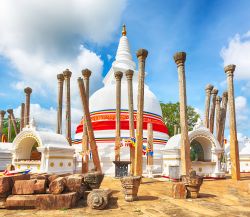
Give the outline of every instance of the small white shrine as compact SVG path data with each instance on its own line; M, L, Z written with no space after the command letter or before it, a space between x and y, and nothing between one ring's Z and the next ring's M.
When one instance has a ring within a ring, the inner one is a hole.
M0 171L1 171L5 170L7 165L10 164L11 164L12 159L11 155L12 143L8 143L2 142L0 144Z
M32 122L31 124L22 130L16 137L13 142L12 155L12 163L18 171L19 170L30 169L32 173L73 173L74 165L73 159L75 148L71 147L65 137L62 135L50 132L45 132L36 130L36 128Z
M196 171L197 174L204 177L224 177L225 173L221 168L220 158L222 153L224 152L223 148L220 145L218 141L213 134L210 133L209 129L205 128L200 121L195 127L194 130L188 133L190 144L190 156L192 161L191 168ZM180 178L181 172L180 144L181 135L179 134L170 138L168 142L163 151L163 176L176 179Z
M239 150L240 172L242 173L249 172L250 172L250 139L246 137L243 138L239 138L238 142ZM231 173L231 169L230 152L230 141L227 141L226 145L225 143L225 149L227 164L227 170L230 174Z

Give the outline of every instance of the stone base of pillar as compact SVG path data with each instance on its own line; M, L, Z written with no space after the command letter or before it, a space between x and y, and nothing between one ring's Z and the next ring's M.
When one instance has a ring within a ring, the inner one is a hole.
M138 196L137 195L141 181L141 176L127 176L129 177L124 177L120 179L122 185L123 191L123 192L125 195L125 201L130 202L137 200L138 200Z

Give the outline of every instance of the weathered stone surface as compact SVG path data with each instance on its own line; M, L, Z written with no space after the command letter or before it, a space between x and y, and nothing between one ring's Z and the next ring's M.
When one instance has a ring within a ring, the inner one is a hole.
M42 180L35 180L34 189L34 193L37 194L41 194L46 193L46 180L44 179Z
M57 175L52 175L48 177L49 184L48 182L49 185L51 183L60 176Z
M76 206L77 200L77 193L75 192L71 192L69 193L60 194L56 195L52 194L35 195L37 196L36 203L36 208L41 209L57 209L72 208Z
M186 191L185 185L182 183L174 183L172 187L172 197L176 199L185 199L187 194Z
M65 190L68 192L77 192L79 197L80 197L80 198L84 196L84 192L87 190L87 186L84 182L84 178L82 174L73 174L75 175L71 175L66 177Z
M92 208L92 209L96 209L100 210L105 208L108 204L110 196L111 196L112 192L110 189L95 189L89 193L87 198L87 202L88 206Z
M166 185L165 191L167 196L177 199L185 199L186 197L186 189L184 183L180 182L167 182Z
M13 181L13 183L18 180L29 180L30 178L30 174L15 174L17 175L12 175L11 177Z
M11 195L11 193L13 182L11 178L12 177L0 177L0 198L5 197L7 197L10 193Z
M6 207L6 198L0 198L0 209L5 209Z
M120 180L122 185L123 191L123 192L125 195L125 199L127 202L131 202L138 199L137 195L141 181L141 176L130 176L126 177L122 177Z
M34 187L36 180L19 180L15 181L12 191L12 194L15 195L26 195L33 194L34 192Z
M96 171L93 171L89 172L85 174L84 175L84 182L87 183L88 188L92 190L93 189L97 189L99 188L104 177L104 176L105 175L100 172Z
M7 198L6 203L6 208L9 209L34 209L36 206L36 195L11 195Z
M57 178L50 183L49 188L50 193L55 194L59 194L63 192L65 188L66 180L67 179L63 177L59 177Z

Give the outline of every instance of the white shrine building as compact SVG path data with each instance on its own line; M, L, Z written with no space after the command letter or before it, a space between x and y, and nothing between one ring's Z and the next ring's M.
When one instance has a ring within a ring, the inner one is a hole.
M103 171L107 175L114 175L115 171L115 167L112 162L115 158L115 143L116 111L116 90L114 73L117 71L123 72L123 75L121 83L121 139L130 138L129 131L128 95L127 79L125 75L125 71L129 69L134 70L133 83L133 92L134 114L135 121L136 119L138 78L138 72L136 68L136 64L132 58L128 39L126 35L126 30L124 30L120 39L115 59L110 69L103 80L104 86L92 95L89 100L90 113L95 136L98 148L99 155ZM152 92L149 87L145 84L144 95L144 108L143 131L144 143L146 146L147 130L147 123L152 123L153 129L154 144L153 149L154 164L153 171L155 173L162 173L162 152L168 139L168 130L162 119L162 113L160 104L157 98ZM75 142L79 153L81 150L81 143L83 127L83 119L76 129ZM121 147L121 160L126 160L127 162L130 158L129 152L129 147ZM146 155L143 158L143 163L144 173L146 170ZM81 161L81 156L78 155L79 169L80 171ZM146 73L147 77L151 75Z

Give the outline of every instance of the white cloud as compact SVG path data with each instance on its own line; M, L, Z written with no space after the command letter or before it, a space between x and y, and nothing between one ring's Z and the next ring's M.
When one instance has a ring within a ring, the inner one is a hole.
M227 47L223 47L220 53L221 56L223 60L225 66L229 64L234 64L236 65L235 76L236 79L245 79L249 80L250 78L250 63L249 59L250 53L250 31L248 31L248 32L241 36L240 34L236 34L232 39L230 39Z
M110 61L112 59L112 55L108 54L107 55L107 59Z
M10 61L10 65L14 69L12 74L13 82L9 85L16 90L23 90L24 87L28 86L32 87L34 96L38 97L43 96L47 97L46 107L52 103L55 103L57 98L57 82L56 75L64 70L68 68L72 71L71 88L72 116L72 130L82 117L80 98L78 92L77 77L81 76L81 70L88 67L92 72L90 83L90 88L92 92L102 85L102 78L103 62L100 55L86 48L86 43L91 43L100 46L105 45L111 41L115 32L120 26L120 21L122 13L126 6L126 0L108 0L104 1L92 0L55 0L51 1L47 0L40 1L32 0L1 0L0 5L0 54ZM31 116L33 115L41 128L55 129L56 119L56 110L53 108L46 109L38 104L31 104Z

